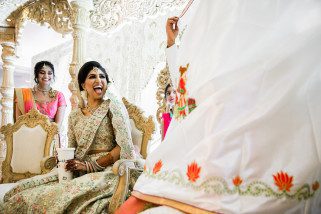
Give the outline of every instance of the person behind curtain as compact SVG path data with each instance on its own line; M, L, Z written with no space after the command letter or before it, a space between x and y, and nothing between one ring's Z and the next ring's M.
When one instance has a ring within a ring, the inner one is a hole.
M57 123L59 127L60 127L64 117L66 106L66 102L63 93L53 89L51 85L55 78L55 72L54 67L52 63L48 61L41 61L35 64L34 71L34 80L36 84L33 88L15 88L15 110L14 119L16 120L20 115L28 113L32 108L37 108L40 112L48 117L52 121Z
M175 44L166 49L171 77L186 81L184 102L190 97L195 98L197 107L191 113L183 112L173 117L165 141L147 157L143 172L136 182L131 196L117 213L137 213L151 206L149 203L164 205L149 209L141 213L221 213L319 213L321 209L321 194L320 190L321 174L321 102L319 98L321 90L321 2L313 0L273 0L266 4L264 0L251 1L225 0L217 0L205 1L195 0L188 15L190 19L178 49ZM183 25L184 18L173 17L168 19L166 27L174 32L177 28L177 20ZM186 102L176 103L186 107ZM173 84L181 84L173 78Z
M167 84L165 88L164 96L165 100L166 106L165 112L163 113L162 114L161 126L162 140L165 138L167 130L170 124L173 114L174 107L176 96L176 92L172 85L171 84Z
M128 115L124 115L121 110L123 105L120 100L102 99L108 89L109 78L104 68L97 61L91 61L86 63L80 68L78 76L78 82L80 90L84 91L87 101L86 106L81 109L79 108L72 111L69 116L69 124L68 133L69 147L75 147L75 159L71 160L67 162L66 168L74 173L74 179L64 183L58 183L57 171L56 169L48 174L39 176L21 181L18 186L9 191L4 198L4 208L6 213L25 213L29 212L36 213L40 212L55 213L100 213L105 212L108 207L109 201L113 193L119 176L113 174L112 169L113 163L119 159L134 159L136 156L132 142L130 132L130 125Z

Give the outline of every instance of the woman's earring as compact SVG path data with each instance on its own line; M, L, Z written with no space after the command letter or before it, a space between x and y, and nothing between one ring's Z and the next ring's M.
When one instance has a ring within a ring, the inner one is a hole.
M80 92L81 94L82 99L83 99L85 107L87 105L88 95L87 91L85 90L84 90Z

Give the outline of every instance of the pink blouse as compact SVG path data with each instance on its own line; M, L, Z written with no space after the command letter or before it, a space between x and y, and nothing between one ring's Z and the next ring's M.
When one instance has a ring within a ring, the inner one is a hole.
M170 113L163 113L162 116L164 128L163 126L163 139L165 138L166 134L168 128L172 118L171 117Z
M57 91L56 99L50 102L42 103L36 102L37 109L43 114L48 116L51 120L54 120L57 112L58 108L62 106L66 106L66 102L64 96L62 92ZM26 113L33 107L31 106L29 106L25 109Z

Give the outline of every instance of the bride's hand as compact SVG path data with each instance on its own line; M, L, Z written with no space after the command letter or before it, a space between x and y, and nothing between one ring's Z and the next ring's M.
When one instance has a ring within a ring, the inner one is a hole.
M83 162L76 159L71 159L73 160L68 160L66 163L66 170L69 171L86 171L86 164Z
M179 19L178 17L171 17L167 19L166 26L167 42L167 47L169 47L175 44L175 40L178 34L179 30L177 23Z

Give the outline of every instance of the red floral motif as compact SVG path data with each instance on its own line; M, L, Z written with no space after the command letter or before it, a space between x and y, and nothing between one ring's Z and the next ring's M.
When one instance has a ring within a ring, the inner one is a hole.
M240 186L243 181L240 176L237 176L232 180L234 185L236 186Z
M159 172L161 170L162 166L162 161L160 160L156 163L155 164L153 169L153 173L155 174Z
M316 181L312 184L312 188L314 192L315 191L319 189L320 185L318 181Z
M187 173L186 173L188 177L188 180L192 182L194 182L199 178L200 170L201 172L201 167L199 167L197 163L195 161L193 162L189 165L188 165L187 169Z
M274 178L275 185L278 186L279 190L281 191L285 191L290 192L290 188L294 185L292 184L293 180L293 176L290 176L282 171L273 176Z
M186 73L189 66L189 64L187 64L186 67L180 66L179 70L180 72L180 76L177 91L179 94L179 98L176 99L176 103L179 115L176 116L181 117L183 118L187 115L186 108L186 98L187 94L186 85Z
M146 171L146 165L144 165L144 171Z

